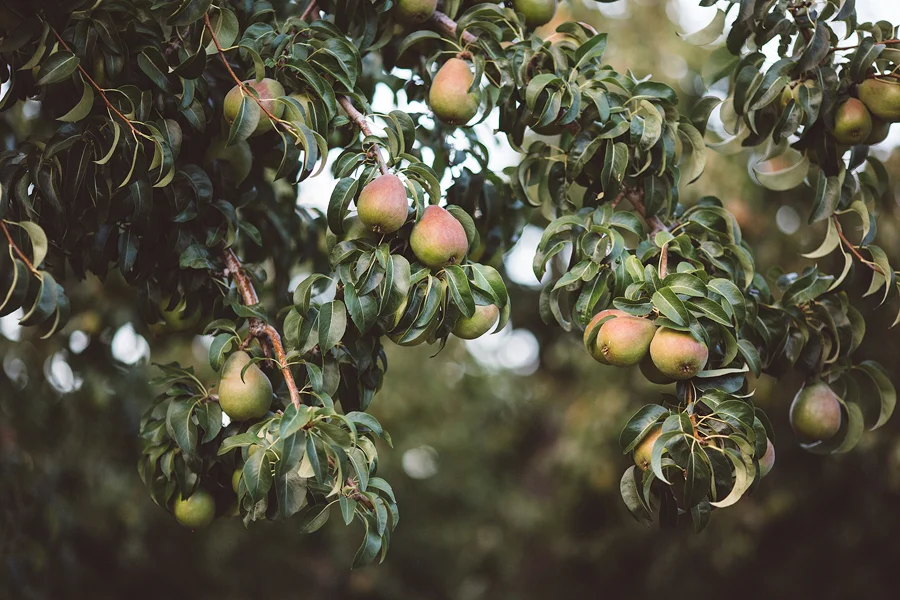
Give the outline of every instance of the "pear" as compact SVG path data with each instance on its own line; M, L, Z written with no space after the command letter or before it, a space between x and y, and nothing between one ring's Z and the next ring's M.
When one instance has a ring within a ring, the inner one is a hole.
M881 119L872 115L872 131L864 143L868 145L874 145L883 142L888 137L892 123Z
M790 407L789 417L791 426L796 436L801 442L810 443L825 441L833 437L839 430L841 423L841 408L837 396L827 384L820 380L809 385L804 386L796 395Z
M864 142L872 132L872 120L869 112L861 101L855 98L851 98L836 108L833 136L839 143L855 145Z
M183 526L190 529L199 529L208 526L213 520L215 516L215 501L212 495L208 492L199 488L188 498L183 498L180 493L176 497L173 511L177 521Z
M281 83L271 78L265 78L260 81L250 80L243 82L245 86L252 88L256 91L263 107L277 118L282 118L285 106L276 100L285 95L285 90ZM225 120L229 125L233 123L239 111L243 98L247 94L237 84L225 96L223 108ZM252 135L260 135L274 129L274 122L263 112L259 117L259 121Z
M425 265L433 269L440 269L446 266L457 264L464 258L468 245L466 234L462 224L445 209L435 205L426 206L421 219L414 227L410 236L410 245L416 257Z
M708 359L708 348L689 333L674 330L663 327L657 331L650 345L650 355L654 364L663 375L677 380L690 379L705 366Z
M900 82L884 79L867 79L858 86L858 97L873 115L885 121L894 122L900 121Z
M428 20L436 10L437 4L437 0L399 0L394 6L393 13L399 22L409 25L418 25Z
M643 358L639 364L639 368L641 372L647 380L656 385L667 385L673 383L674 379L665 375L657 368L650 355L648 354Z
M616 309L605 309L596 314L591 320L585 329L583 339L585 347L594 359L603 364L609 364L596 343L596 339L597 335L594 331L599 331L600 326L612 317L619 317L630 316L624 311Z
M234 492L236 495L238 492L240 483L242 476L243 468L234 469L231 480L231 485Z
M641 470L645 471L649 469L651 465L652 452L654 444L661 434L661 426L657 426L650 431L639 443L635 448L633 458L635 463Z
M272 384L268 378L256 364L251 365L246 371L241 380L241 372L251 359L247 352L239 351L228 357L223 367L218 387L219 401L221 408L232 420L241 421L260 418L266 415L272 403L273 393Z
M211 141L204 158L204 164L210 168L216 160L227 164L227 168L222 168L225 178L236 186L240 185L247 177L252 169L253 157L249 144L244 140L228 146L227 139L221 136L217 136Z
M171 310L167 310L170 303L170 298L162 298L158 305L162 317L166 325L164 330L172 332L183 332L195 329L199 323L201 318L201 308L198 304L192 314L186 314L186 300L184 299Z
M767 448L765 453L759 460L759 467L760 477L764 477L770 473L775 463L775 451L774 446L771 441L767 437Z
M551 21L556 11L557 5L556 0L513 0L513 5L516 12L524 14L526 26L530 28L538 27Z
M439 69L435 76L429 91L429 103L436 117L446 123L453 125L464 125L474 117L478 110L480 95L477 91L473 92L468 91L474 81L474 77L467 62L458 58L451 58Z
M596 339L596 345L609 364L622 367L638 364L647 355L652 340L656 331L656 326L648 319L632 316L620 316L607 321L601 326Z
M493 304L476 306L475 314L471 317L461 316L457 321L452 331L453 334L462 339L471 340L482 336L494 327L499 317L499 308Z
M367 184L363 189L357 201L358 216L363 223L376 233L393 233L402 227L408 216L408 203L406 189L399 177L393 174L386 174L378 177Z

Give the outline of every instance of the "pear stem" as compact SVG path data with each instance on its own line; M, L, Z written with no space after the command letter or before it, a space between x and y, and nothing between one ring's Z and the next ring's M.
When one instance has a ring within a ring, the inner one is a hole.
M251 337L260 340L267 340L275 355L275 359L283 376L290 395L291 400L295 407L299 409L301 405L300 393L289 366L281 338L277 330L270 325L266 324L259 318L251 317L249 321L249 333ZM233 279L245 305L254 305L259 303L258 296L252 283L244 272L237 256L231 249L226 249L222 255L227 268L227 272ZM266 355L270 356L269 346L262 344Z
M365 116L354 106L349 97L341 95L337 99L340 104L347 114L350 119L360 130L364 136L369 136L373 135ZM378 163L379 169L382 174L387 174L388 170L387 166L376 145L373 149L375 157Z
M440 33L453 37L457 36L458 27L456 22L447 15L439 11L434 11L430 18L425 22ZM464 30L461 37L462 41L467 44L474 44L478 42L478 37Z

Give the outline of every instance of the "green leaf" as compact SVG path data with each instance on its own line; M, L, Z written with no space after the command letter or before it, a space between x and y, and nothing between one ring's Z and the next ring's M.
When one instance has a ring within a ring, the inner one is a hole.
M192 399L172 401L169 405L166 414L166 428L169 435L177 444L185 456L193 456L196 450L198 442L198 430L193 421L193 413L196 402Z
M454 303L460 311L466 317L472 317L475 313L475 303L468 280L462 268L457 265L451 265L444 268L447 278L448 288Z
M710 504L718 508L722 508L730 506L736 503L751 486L755 477L756 470L752 463L749 466L738 452L729 448L724 451L725 456L731 461L734 468L734 483L730 492L725 498L717 502L711 502Z
M619 442L624 454L631 452L657 423L662 416L670 413L667 409L659 405L645 405L636 413L630 418L620 435Z
M53 54L42 63L38 71L38 77L34 85L43 86L59 82L68 78L75 72L79 65L79 59L71 52L65 50L61 50Z
M227 145L231 146L239 142L247 139L255 132L261 117L261 113L260 108L255 98L246 93L242 98L240 107L230 128L228 138Z
M639 488L637 480L640 474L636 466L630 466L624 473L620 481L620 494L627 508L634 518L643 524L648 525L653 521L648 507L644 504L641 492Z
M687 326L690 320L690 315L684 303L671 288L663 288L653 294L652 301L654 307L658 309L661 314L678 325L683 326Z
M48 239L44 231L37 223L28 222L13 223L25 230L32 245L32 266L37 269L43 262L47 254L49 247Z
M877 418L874 424L870 425L869 429L874 430L884 425L893 413L896 405L896 391L886 370L877 362L870 360L865 360L854 368L866 374L872 381L875 385L880 396L880 409L877 414Z
M347 312L344 303L339 300L336 300L323 305L320 309L319 316L319 325L318 329L319 335L319 348L323 355L340 342L343 337L346 330L347 322Z
M83 86L82 96L78 103L68 112L64 115L58 118L59 121L68 122L76 122L85 118L89 115L94 103L94 94L93 87L87 84L82 81L82 88Z
M242 473L242 485L245 486L251 499L256 503L266 497L273 483L273 477L268 453L265 449L260 449L248 457L244 465Z
M695 443L691 448L686 467L684 494L684 502L687 507L692 507L698 504L705 499L710 487L711 472L708 464L708 460L703 449L700 445Z

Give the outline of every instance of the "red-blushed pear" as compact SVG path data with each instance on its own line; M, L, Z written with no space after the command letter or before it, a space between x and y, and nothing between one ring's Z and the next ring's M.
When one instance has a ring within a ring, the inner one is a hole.
M215 516L215 501L212 495L208 492L199 488L191 496L186 499L179 493L176 497L173 511L177 521L183 526L192 530L206 527L212 522Z
M480 337L492 329L498 321L500 310L494 303L489 305L477 305L473 317L460 316L452 330L453 334L462 339L470 340L475 339Z
M263 107L276 118L281 118L285 107L283 103L276 100L285 95L285 90L281 83L271 78L265 78L260 81L250 80L243 82L246 87L254 88ZM226 94L223 105L224 118L229 125L234 122L239 112L243 98L249 93L244 91L240 86L236 85ZM272 120L260 110L259 121L252 135L256 136L271 131L274 127Z
M652 452L654 444L661 434L662 429L661 426L657 426L648 433L634 449L634 462L641 470L645 471L649 469L651 465Z
M374 179L364 187L357 201L358 218L374 232L383 234L392 233L401 228L407 219L409 206L405 186L398 176L391 174L385 174Z
M267 414L271 405L273 397L273 389L270 381L257 364L250 365L242 374L243 369L252 360L246 352L239 351L230 355L223 366L218 388L219 403L223 411L234 421L242 421L261 418Z
M604 357L609 364L621 367L636 365L647 355L652 340L656 331L656 327L653 322L648 319L632 316L622 316L608 320L601 326L597 336L596 343L598 350Z
M426 207L420 220L414 227L410 236L410 244L415 255L423 264L433 269L439 269L461 262L466 253L468 242L465 231L461 223L443 208L435 205Z
M437 0L399 0L394 5L393 13L399 22L409 25L417 25L423 23L430 18L435 11L437 6Z
M601 325L611 318L629 316L627 312L617 309L605 309L596 314L591 320L585 329L583 338L584 344L589 353L594 359L603 364L609 364L596 343L597 334Z
M854 145L862 143L868 138L872 131L872 120L869 112L861 101L855 98L850 98L836 108L833 135L839 143Z
M523 14L526 26L532 28L541 26L551 21L557 9L557 4L556 0L513 0L513 4L515 11Z
M767 437L767 448L765 453L759 460L760 477L764 477L770 473L775 463L775 448L771 441Z
M841 407L837 396L827 384L821 381L817 381L803 387L796 395L790 407L789 417L791 426L798 439L805 444L830 440L838 431L841 424Z
M900 121L900 82L886 79L870 78L865 80L859 85L857 90L859 99L863 102L872 115L889 122L895 122Z
M480 95L477 91L468 92L474 80L474 76L469 65L465 60L458 58L451 58L439 69L434 78L429 93L429 104L436 117L447 124L456 125L464 125L474 117L477 112L480 101Z
M650 355L654 364L663 375L677 380L690 379L703 369L708 359L708 348L689 333L662 327L656 333L650 345Z

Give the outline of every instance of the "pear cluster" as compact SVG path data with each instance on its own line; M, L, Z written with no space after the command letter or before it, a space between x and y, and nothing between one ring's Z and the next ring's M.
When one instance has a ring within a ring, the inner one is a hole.
M900 120L900 82L893 79L869 77L856 87L856 97L851 97L837 106L834 112L832 135L838 143L847 145L866 144L878 144L888 136L891 124ZM794 98L796 99L797 86L794 90ZM784 94L781 103L786 104Z
M690 379L706 366L708 358L708 348L689 333L658 326L652 321L643 317L637 317L616 309L608 309L597 313L584 331L584 343L591 356L600 363L623 367L638 365L647 379L655 384L667 384L677 380Z

